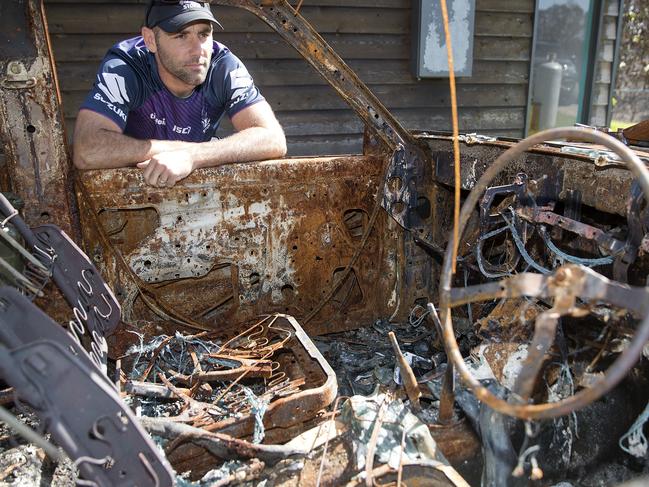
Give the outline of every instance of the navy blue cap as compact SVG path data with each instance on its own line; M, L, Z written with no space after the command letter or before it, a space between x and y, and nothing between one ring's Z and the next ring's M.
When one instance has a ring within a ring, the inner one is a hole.
M222 27L212 14L209 3L189 0L153 0L149 5L145 21L145 25L149 28L158 27L169 33L174 33L180 31L186 24L196 21L203 20L208 21Z

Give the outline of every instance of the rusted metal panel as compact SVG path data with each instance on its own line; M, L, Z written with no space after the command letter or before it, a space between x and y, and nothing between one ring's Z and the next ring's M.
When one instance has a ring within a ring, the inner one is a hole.
M375 156L350 156L329 158L295 159L236 165L197 171L170 190L146 186L139 171L130 169L80 173L80 181L85 189L80 195L80 213L87 252L95 261L123 304L125 321L149 320L165 322L146 307L128 273L133 274L171 308L212 328L217 328L230 321L238 322L262 313L277 311L290 313L300 319L316 307L355 252L368 225L385 159ZM417 261L404 262L403 230L392 220L380 214L366 244L350 274L337 293L305 327L311 335L352 329L382 317L409 313L412 295L429 296L428 280L421 275L416 291L405 289L403 283L407 268L419 266ZM104 245L96 228L100 222L110 245ZM117 253L121 254L130 271L120 266Z
M75 235L69 198L72 194L68 181L69 162L59 101L56 77L53 70L48 37L41 1L35 0L10 0L0 5L0 43L3 47L0 56L0 136L5 154L7 170L10 177L11 187L25 202L24 215L28 224L55 223L70 235Z
M620 198L621 194L628 195L634 176L620 161L601 159L607 154L593 146L582 153L570 154L566 148L580 148L580 144L565 143L541 144L514 159L494 182L498 184L504 184L512 179L515 174L522 172L545 177L548 193L557 199L565 197L567 189L580 191L584 203L598 210L626 216L626 198ZM463 189L472 189L479 178L504 150L513 146L515 142L488 138L484 140L463 136L464 140L461 144L461 183ZM453 185L453 158L451 137L445 136L421 135L421 140L426 141L432 151L436 169L436 178L439 182L449 186ZM647 160L647 153L638 153L642 157Z

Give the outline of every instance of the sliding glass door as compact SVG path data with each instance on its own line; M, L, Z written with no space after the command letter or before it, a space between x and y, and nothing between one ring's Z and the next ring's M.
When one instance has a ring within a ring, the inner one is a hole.
M593 23L594 0L537 0L532 73L530 92L530 105L528 109L528 133L532 133L548 128L560 126L570 126L582 121L588 81L592 75L592 61L590 54L593 47L592 34Z

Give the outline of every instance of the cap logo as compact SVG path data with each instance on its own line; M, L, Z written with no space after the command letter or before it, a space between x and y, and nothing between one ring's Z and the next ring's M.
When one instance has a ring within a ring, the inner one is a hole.
M181 26L191 22L200 20L209 21L220 26L212 14L209 1L181 0L151 0L145 19L145 25L150 28L159 27L167 32L178 32Z

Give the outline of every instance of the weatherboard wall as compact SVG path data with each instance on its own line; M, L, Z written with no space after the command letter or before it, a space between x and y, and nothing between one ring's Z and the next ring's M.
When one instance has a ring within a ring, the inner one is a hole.
M324 37L370 88L407 128L421 130L451 130L448 79L417 79L411 72L411 2L407 0L305 0L300 12ZM216 38L225 44L243 60L275 111L287 135L290 155L352 153L361 151L363 126L360 120L298 53L251 13L238 9L215 6L214 11L226 29L216 33ZM476 0L473 76L458 78L458 97L461 131L523 137L533 28L534 0ZM137 34L143 17L147 0L96 1L46 0L46 11L60 83L65 116L70 134L79 107L93 81L98 64L109 47L116 41Z

